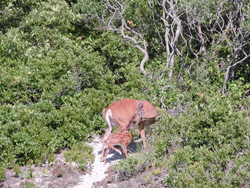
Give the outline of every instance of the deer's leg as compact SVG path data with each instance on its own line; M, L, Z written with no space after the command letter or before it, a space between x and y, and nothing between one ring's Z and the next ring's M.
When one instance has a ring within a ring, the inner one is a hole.
M108 147L105 153L104 164L105 166L106 164L106 160L108 153L110 149L109 147Z
M101 155L101 163L103 160L104 154L105 144L106 146L105 142L111 133L112 132L108 130L110 129L106 129L106 131L103 138L102 152Z
M114 146L110 144L108 147L116 151L121 155L122 155L122 152L118 149L114 147Z
M147 147L146 143L145 134L144 126L143 122L142 122L138 124L141 136L143 140L143 143L145 149Z
M105 142L103 138L102 152L101 155L101 163L103 160L104 156L104 152Z
M123 147L123 148L126 158L128 158L127 151L127 146L126 143Z
M152 136L152 130L151 125L145 125L146 128L150 136Z

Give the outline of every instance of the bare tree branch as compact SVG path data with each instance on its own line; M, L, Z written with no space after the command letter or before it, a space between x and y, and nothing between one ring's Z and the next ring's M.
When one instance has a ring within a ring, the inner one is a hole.
M107 18L108 21L105 20L106 18L104 13L102 16L102 21L108 30L118 32L120 32L123 38L129 41L133 42L136 48L140 50L140 52L144 54L144 58L143 59L140 63L140 70L146 77L147 73L145 70L145 64L149 58L147 50L147 43L142 34L139 33L132 29L132 27L129 27L126 22L123 15L126 9L126 6L122 0L121 4L118 0L104 0L107 6L106 9L111 15L111 16ZM115 22L119 22L121 23L120 27L116 26Z
M174 60L175 54L177 49L177 45L179 37L182 31L182 26L180 18L180 14L177 7L178 3L178 1L169 0L157 1L157 4L161 6L163 11L162 16L159 15L151 4L149 0L147 0L149 6L155 15L162 20L165 28L165 32L164 37L165 41L166 59L166 64L159 77L159 79L162 79L166 70L169 70L168 77L171 78L173 74Z

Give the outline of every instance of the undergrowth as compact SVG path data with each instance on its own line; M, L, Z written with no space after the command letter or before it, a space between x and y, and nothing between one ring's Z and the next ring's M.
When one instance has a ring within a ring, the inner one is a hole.
M227 97L215 92L208 92L206 93L196 92L190 97L185 98L186 102L192 102L189 108L184 109L176 116L172 115L165 110L157 109L160 114L160 122L155 125L153 130L154 134L149 147L150 154L139 153L125 160L120 161L116 166L117 170L135 171L139 172L139 168L156 167L160 166L169 171L168 176L164 177L165 184L180 187L236 187L243 186L250 177L249 169L250 159L250 146L249 142L250 132L250 122L247 116L249 112L247 100L232 100L233 96ZM237 109L240 104L245 110L239 111Z
M79 164L79 170L83 170L86 169L86 165L92 164L94 161L95 155L94 157L93 151L93 147L87 145L82 142L77 142L77 143L73 145L70 149L64 152L64 156L65 156L67 162L73 162L73 161Z

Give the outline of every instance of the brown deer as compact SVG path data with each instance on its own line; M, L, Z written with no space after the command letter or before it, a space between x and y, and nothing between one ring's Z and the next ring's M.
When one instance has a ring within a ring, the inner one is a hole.
M128 158L127 151L127 146L131 141L132 137L130 133L125 129L124 129L119 132L111 134L105 142L105 146L106 144L108 147L105 153L104 161L104 165L106 165L106 160L109 150L112 149L116 151L121 155L122 155L122 152L118 149L115 148L114 145L120 145L123 150L126 157L127 158Z
M124 129L129 131L137 125L139 126L140 133L143 140L144 148L146 148L145 132L144 127L146 127L150 135L152 135L152 131L150 127L151 124L155 123L155 120L157 116L157 113L155 109L151 103L147 101L144 101L132 99L122 99L111 104L108 108L104 109L103 114L103 118L105 119L106 123L106 131L103 140L103 144L101 157L101 161L103 161L104 151L105 142L109 137L112 131L113 127L118 126L118 132L120 132Z
M123 150L125 154L126 158L128 158L127 151L127 146L131 141L132 137L128 130L127 129L128 128L132 126L138 121L138 119L142 118L143 114L144 114L144 110L142 110L143 106L143 105L142 101L138 106L136 113L132 116L126 129L118 130L118 132L116 133L111 134L104 142L104 145L108 146L108 147L105 154L104 161L104 165L106 165L106 158L110 149L112 149L116 151L121 155L122 154L120 150L115 148L114 145L120 145ZM109 120L111 123L115 123L113 119L109 116Z

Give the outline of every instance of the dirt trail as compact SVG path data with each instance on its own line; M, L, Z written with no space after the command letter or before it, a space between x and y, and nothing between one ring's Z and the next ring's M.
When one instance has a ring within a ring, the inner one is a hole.
M93 147L93 151L95 156L95 160L93 164L91 166L92 170L91 174L87 174L80 177L80 181L75 188L91 188L93 182L100 181L105 178L106 175L105 172L109 166L114 164L118 162L121 158L122 159L126 157L123 155L119 155L118 152L111 150L110 151L107 157L107 164L103 166L103 162L100 162L101 153L102 149L102 141L100 138L96 137L94 141L92 143L88 144Z
M92 146L95 157L94 163L90 166L92 170L90 174L81 175L77 169L78 168L71 168L77 165L73 161L73 163L66 162L64 157L63 152L56 155L56 162L53 162L52 165L46 164L39 166L32 165L32 167L26 166L20 166L21 174L15 176L13 169L6 169L5 180L6 181L0 182L0 187L6 188L9 187L16 188L23 187L25 184L30 182L41 188L46 188L50 187L59 188L63 187L86 188L91 188L93 182L102 181L107 175L105 173L110 165L114 165L116 163L121 159L126 157L123 155L119 155L119 153L113 150L110 151L107 157L107 164L105 165L100 161L102 146L102 138L96 137L93 142L87 144ZM32 177L28 176L32 174ZM30 170L32 173L29 173Z

